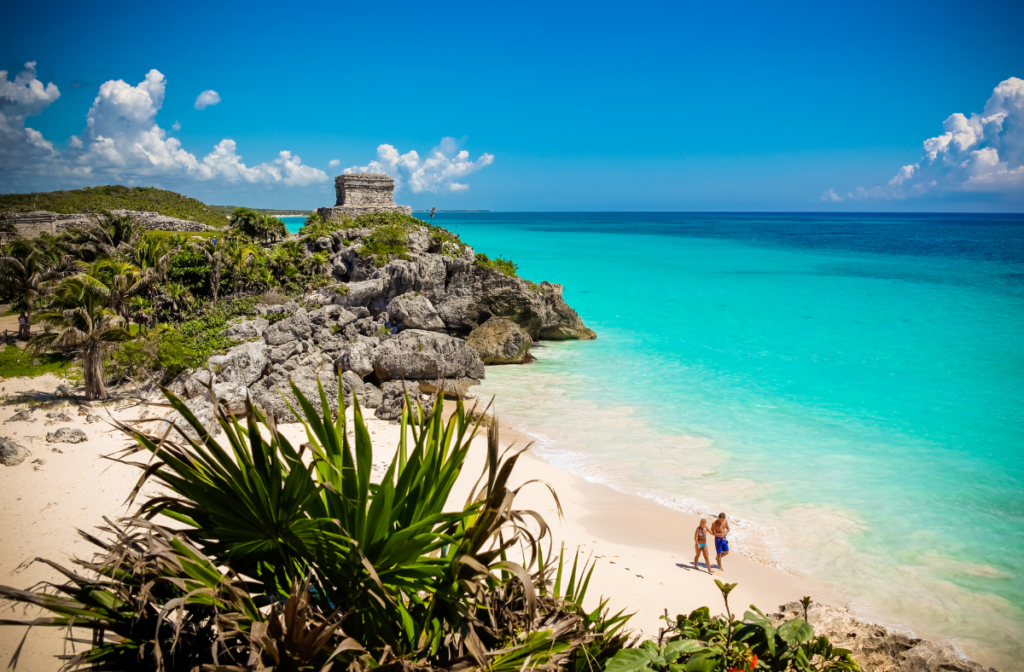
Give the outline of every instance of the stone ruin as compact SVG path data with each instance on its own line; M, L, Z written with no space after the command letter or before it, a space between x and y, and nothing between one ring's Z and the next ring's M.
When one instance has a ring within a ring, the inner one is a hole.
M336 198L336 206L318 208L316 212L328 219L345 215L351 217L378 212L391 212L412 215L412 207L396 205L393 198L394 182L390 175L370 173L341 174L335 178Z

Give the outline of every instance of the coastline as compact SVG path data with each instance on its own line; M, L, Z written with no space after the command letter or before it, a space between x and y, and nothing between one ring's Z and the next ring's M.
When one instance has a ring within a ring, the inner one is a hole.
M809 594L824 606L833 600L826 589L808 577L798 576L734 551L726 561L726 570L710 574L692 569L693 532L699 518L637 495L626 494L563 471L528 449L519 460L510 484L517 487L532 480L546 482L557 492L564 516L559 519L551 492L538 482L527 485L516 499L515 507L540 512L552 530L555 547L563 543L570 557L578 547L582 558L592 557L597 561L588 597L592 609L603 595L612 611L636 612L629 625L644 638L657 636L665 609L671 617L707 605L714 614L725 612L714 579L739 584L732 596L733 609L740 614L752 603L768 613ZM131 442L105 421L88 425L77 413L77 404L52 397L62 380L49 375L1 381L7 395L36 390L36 399L50 398L51 406L36 412L34 423L16 422L2 425L4 433L29 448L33 454L19 466L0 468L0 514L5 522L0 528L0 545L9 551L0 556L0 583L25 588L40 581L58 579L54 571L43 564L25 565L37 556L64 562L91 550L75 529L92 531L105 516L115 520L129 513L124 501L139 477L138 469L103 459ZM62 632L38 628L27 638L20 660L22 670L48 669L64 647ZM450 500L452 506L461 506L486 459L486 436L476 438ZM399 439L400 426L368 416L366 422L375 446L374 464L390 459ZM103 406L99 417L125 421L142 416L158 417L166 411L125 400ZM45 433L63 426L81 428L90 439L80 444L46 444ZM24 628L0 627L0 660L9 661L25 633ZM502 447L525 448L532 440L525 433L501 424ZM43 426L47 410L64 410L73 419L48 428ZM301 424L279 425L284 435L301 443L306 438ZM6 405L0 412L0 421L6 420L24 405ZM145 487L140 497L156 494L154 486Z

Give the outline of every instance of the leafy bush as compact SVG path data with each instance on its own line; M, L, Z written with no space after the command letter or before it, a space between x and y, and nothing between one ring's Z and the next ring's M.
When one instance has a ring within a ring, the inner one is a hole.
M25 212L41 210L67 214L78 213L99 213L120 209L155 212L174 217L203 223L220 228L228 223L224 216L200 201L174 192L148 187L126 187L112 184L111 186L89 187L76 190L22 194L0 194L0 212Z
M371 258L376 266L382 266L393 257L403 259L407 258L407 249L408 237L406 232L402 227L395 225L385 225L375 229L363 239L363 247L358 250L359 256Z
M826 636L814 637L813 629L806 621L806 610L812 600L804 597L805 619L792 619L777 627L758 609L752 605L742 622L735 618L728 604L728 596L737 584L726 584L716 580L725 603L726 617L711 617L708 607L701 607L688 616L680 615L673 621L666 614L664 618L670 627L660 635L658 642L646 641L638 648L621 649L606 666L605 672L751 672L756 669L773 672L860 672L849 650L833 647Z
M481 267L504 275L510 277L517 277L518 265L510 260L505 260L500 256L496 259L489 259L487 255L482 253L476 253L476 264Z
M459 257L467 247L459 238L456 234L442 227L429 225L430 233L430 246L429 251L454 258Z

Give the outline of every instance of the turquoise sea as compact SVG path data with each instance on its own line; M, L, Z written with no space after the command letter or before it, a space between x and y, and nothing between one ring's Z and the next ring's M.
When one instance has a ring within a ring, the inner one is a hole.
M545 459L578 475L688 511L709 514L723 510L739 521L738 549L818 579L862 616L911 627L920 635L952 639L975 659L1006 669L1023 669L1024 651L1024 216L635 213L475 213L439 215L435 222L453 230L478 251L513 259L526 279L562 283L567 300L600 336L593 342L542 343L531 366L488 367L483 393L495 394L502 419L532 432Z

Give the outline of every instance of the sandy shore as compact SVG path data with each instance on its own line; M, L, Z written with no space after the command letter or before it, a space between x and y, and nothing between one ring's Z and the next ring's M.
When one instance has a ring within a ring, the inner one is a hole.
M700 571L693 569L693 533L698 520L635 496L625 495L558 470L528 451L521 459L512 479L515 486L536 478L550 484L558 494L565 515L560 521L549 490L536 484L527 486L516 501L517 508L534 509L546 518L557 540L571 552L577 548L598 560L589 595L595 602L601 594L611 598L610 607L636 612L631 625L649 636L657 633L664 608L673 615L706 605L719 612L722 604L713 577L738 583L733 604L744 607L752 602L770 611L805 594L820 594L807 582L734 553L725 560L726 571L710 576L702 565ZM58 576L43 564L25 565L37 556L67 562L77 555L91 555L91 547L75 533L77 529L89 530L102 523L102 516L116 518L130 513L124 502L140 475L137 469L102 458L131 444L107 422L87 424L74 403L56 397L34 413L35 422L11 422L0 425L3 434L26 446L33 454L17 467L0 467L0 582L20 589ZM52 657L62 649L61 634L40 629L30 633L18 669L29 670L53 669ZM477 437L462 477L453 493L453 505L460 506L485 463L485 437ZM367 421L375 447L375 461L390 459L399 438L399 426L372 418ZM0 383L8 396L35 390L39 399L48 399L62 381L51 375L29 379L10 379ZM98 414L105 419L137 419L147 407L124 401L104 405ZM0 662L7 663L24 635L24 628L0 627ZM46 443L46 433L61 427L78 427L86 433L88 441L76 444ZM44 427L50 410L64 410L73 420ZM282 425L282 431L291 439L305 440L301 424ZM528 441L507 429L502 434L503 443L525 446ZM24 405L0 406L0 421L6 420ZM148 416L162 415L166 409L151 408ZM156 493L150 485L142 496Z

